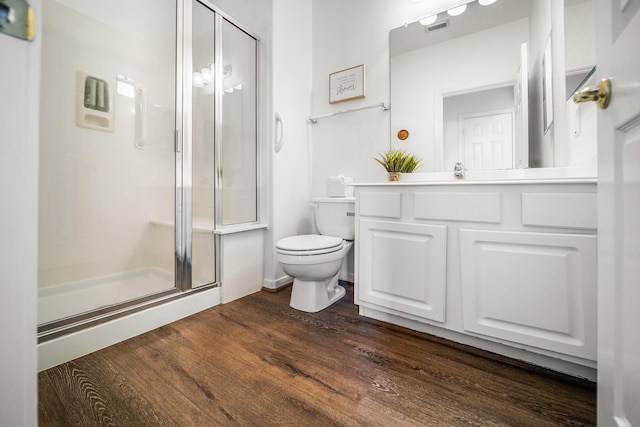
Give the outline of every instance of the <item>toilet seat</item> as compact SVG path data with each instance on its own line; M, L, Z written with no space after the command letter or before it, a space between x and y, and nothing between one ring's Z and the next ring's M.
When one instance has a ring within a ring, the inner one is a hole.
M305 256L325 254L338 251L344 246L344 240L339 237L320 235L300 235L286 238L279 240L276 244L276 248L277 252L286 255Z

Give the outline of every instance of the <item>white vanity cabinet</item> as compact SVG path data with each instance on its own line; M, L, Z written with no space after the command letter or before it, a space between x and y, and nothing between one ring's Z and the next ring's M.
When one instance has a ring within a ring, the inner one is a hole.
M394 323L512 356L511 352L500 350L515 348L580 365L595 368L596 351L596 185L594 180L571 180L541 181L355 184L356 204L355 301L363 315Z

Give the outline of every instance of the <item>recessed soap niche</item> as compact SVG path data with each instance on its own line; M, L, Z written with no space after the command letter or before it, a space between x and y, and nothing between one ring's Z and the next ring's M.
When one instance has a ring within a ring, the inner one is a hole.
M76 76L77 87L76 108L76 126L110 132L114 131L113 97L112 88L106 79L94 76L82 71L77 71Z

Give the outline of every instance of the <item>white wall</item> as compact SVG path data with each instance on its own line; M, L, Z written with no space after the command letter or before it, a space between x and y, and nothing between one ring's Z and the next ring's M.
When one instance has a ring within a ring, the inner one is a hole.
M313 73L311 115L320 115L345 109L366 106L389 101L388 60L388 30L402 24L401 11L407 6L392 0L357 0L346 2L338 0L315 0L313 4ZM327 178L341 174L352 177L357 181L386 179L384 171L372 158L389 149L389 113L377 108L320 119L312 128L313 143L312 154L312 196L325 196ZM330 105L328 95L329 74L359 64L365 64L366 98Z
M0 184L0 292L0 331L0 379L0 426L37 426L37 380L36 319L37 257L38 142L38 124L39 66L41 43L40 30L41 0L31 0L37 21L36 40L30 43L0 34L0 51L4 54L0 72L0 91L3 101L0 105Z
M290 281L276 260L274 248L277 240L293 235L311 233L310 203L311 162L310 155L311 140L306 120L309 115L311 91L311 0L273 0L273 73L272 77L273 103L273 112L281 116L283 123L283 131L280 151L276 153L274 149L275 130L269 136L270 142L268 147L271 158L271 197L270 228L265 241L265 270L264 287L275 288Z

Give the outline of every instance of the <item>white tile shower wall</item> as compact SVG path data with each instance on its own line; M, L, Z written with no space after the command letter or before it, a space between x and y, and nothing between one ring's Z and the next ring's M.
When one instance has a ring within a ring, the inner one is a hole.
M82 11L64 5L60 2L46 2L43 38L43 82L41 94L41 121L40 211L40 285L44 286L148 266L154 264L151 219L170 219L173 215L174 171L173 137L175 109L174 104L174 31L172 25L144 26L127 23L126 16L114 17L84 10L81 3L65 0ZM76 93L75 74L79 69L108 81L115 112L115 131L111 133L77 127L75 123ZM133 78L145 91L148 141L144 150L134 147L134 100L117 94L115 90L117 73ZM173 10L170 1L160 7L153 0L146 0L146 10L153 11L156 22L171 23ZM167 250L174 253L170 245Z

